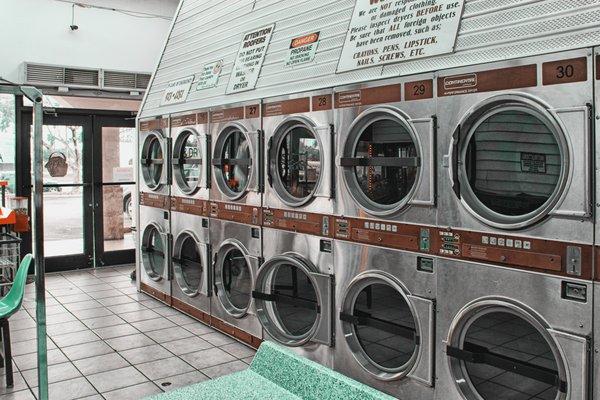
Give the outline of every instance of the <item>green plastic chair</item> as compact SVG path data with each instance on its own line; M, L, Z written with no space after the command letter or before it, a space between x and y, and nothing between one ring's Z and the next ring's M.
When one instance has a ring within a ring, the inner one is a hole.
M8 318L19 310L22 304L24 295L24 291L28 272L32 262L33 258L31 254L27 254L22 260L18 269L12 285L7 295L0 300L0 326L2 334L2 338L4 354L4 364L6 376L6 383L7 387L14 387L11 347L10 332Z

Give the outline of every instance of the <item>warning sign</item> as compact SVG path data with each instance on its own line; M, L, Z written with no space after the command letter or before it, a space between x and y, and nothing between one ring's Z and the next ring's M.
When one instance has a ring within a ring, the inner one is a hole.
M465 0L357 0L339 62L337 72L343 72L378 65L394 63L446 53L453 51L463 7Z
M226 93L228 94L250 90L255 88L266 53L275 25L273 24L252 31L245 34L239 49L229 81Z
M216 87L222 70L223 64L223 59L218 61L206 64L204 66L201 73L200 72L198 83L195 90L200 90L212 88Z
M310 62L314 60L320 37L320 32L316 32L292 39L291 43L285 58L285 66L288 67Z
M546 174L546 154L533 153L521 152L521 171L527 173Z

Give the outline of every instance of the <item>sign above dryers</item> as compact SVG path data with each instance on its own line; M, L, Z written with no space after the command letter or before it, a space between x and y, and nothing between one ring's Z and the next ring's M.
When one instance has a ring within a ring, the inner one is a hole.
M464 0L357 0L339 62L337 72L342 72L379 65L394 63L453 52L464 3Z
M289 67L310 62L314 60L319 42L320 38L320 32L315 32L299 37L293 38L291 41L290 46L284 60L285 60L285 66Z
M200 90L212 88L216 87L223 67L223 60L219 60L204 65L201 72L196 86L196 90Z
M192 83L194 79L194 75L179 79L169 82L166 89L164 90L163 95L161 102L161 106L165 105L169 105L181 103L186 101Z
M273 32L275 23L267 26L245 33L241 44L237 54L226 92L228 94L250 90L254 89L256 85Z

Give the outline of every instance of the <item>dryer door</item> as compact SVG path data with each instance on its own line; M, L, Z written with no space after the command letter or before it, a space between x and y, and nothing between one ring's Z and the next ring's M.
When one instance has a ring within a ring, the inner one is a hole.
M523 396L531 398L583 400L587 398L587 384L588 346L587 339L555 331L544 326L542 320L532 313L505 301L497 300L488 300L474 303L459 312L452 324L448 335L446 351L451 373L459 389L467 399L498 400Z
M269 140L267 152L269 158L268 181L281 201L290 206L297 207L307 203L315 197L332 198L332 174L333 132L331 126L315 126L309 119L302 117L292 117L282 122L276 129L274 134Z
M300 346L311 341L331 345L333 333L331 316L333 293L331 276L318 273L316 268L308 261L292 253L288 253L269 259L259 270L253 295L255 299L257 315L264 328L271 337L283 344L289 346Z
M174 243L172 261L174 277L179 287L183 293L190 297L194 297L200 294L206 296L210 296L210 290L211 286L209 269L209 245L199 241L194 233L190 231L184 231L177 236Z
M160 281L163 279L169 279L168 273L169 247L169 235L162 230L157 224L151 223L144 230L142 236L141 250L142 256L142 264L147 275L154 281Z
M360 366L379 380L388 381L410 377L428 385L433 385L434 325L434 304L431 300L410 295L396 279L389 274L381 272L367 272L357 276L350 284L343 297L340 314L342 332L353 355Z
M168 140L158 131L152 131L147 135L142 144L140 151L140 167L144 181L151 190L158 190L164 185L169 184L169 180L170 170L168 162L170 150L168 144Z
M194 129L186 129L179 134L173 145L173 154L172 158L173 170L173 174L175 182L182 192L188 195L192 195L199 189L207 186L207 153L206 149L207 141L207 136L198 134Z
M241 199L249 191L260 192L260 175L261 155L260 151L261 131L248 131L241 125L230 125L223 129L216 140L212 162L215 169L215 179L221 193L231 200Z

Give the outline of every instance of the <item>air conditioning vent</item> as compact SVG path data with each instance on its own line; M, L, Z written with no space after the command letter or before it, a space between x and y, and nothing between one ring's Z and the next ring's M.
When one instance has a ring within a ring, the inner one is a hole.
M64 83L69 85L86 86L90 86L99 87L99 70L89 70L69 68L65 68L65 78Z
M59 85L64 83L65 71L63 67L50 66L42 65L30 64L26 64L26 79L25 79L27 83L50 83Z
M151 78L151 74L136 74L136 88L141 89L147 89Z
M135 89L146 89L149 83L150 78L150 74L143 74L123 72L111 71L104 71L104 87L110 88Z

